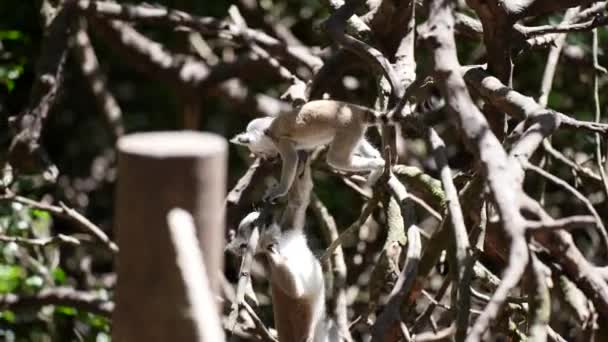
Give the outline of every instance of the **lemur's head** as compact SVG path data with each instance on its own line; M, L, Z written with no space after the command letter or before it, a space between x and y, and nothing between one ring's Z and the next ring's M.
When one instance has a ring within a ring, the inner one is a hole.
M248 125L245 132L238 134L229 142L239 145L247 146L252 153L259 157L266 158L275 156L278 152L274 144L270 138L266 133L266 131L270 126L273 120L271 117L265 117L252 120Z
M248 247L254 249L258 246L248 246L250 239L251 234L259 223L258 220L260 213L257 211L253 211L244 217L241 221L236 231L224 249L231 252L238 256L244 255Z
M239 224L237 230L225 248L225 250L233 253L238 256L243 256L248 249L253 250L254 254L265 254L275 252L278 246L278 239L281 233L279 226L275 223L273 223L267 227L264 227L263 222L259 221L260 212L254 211L244 217ZM259 234L257 238L252 239L252 234ZM249 245L256 242L253 241L257 241L257 245ZM255 233L255 228L259 229Z

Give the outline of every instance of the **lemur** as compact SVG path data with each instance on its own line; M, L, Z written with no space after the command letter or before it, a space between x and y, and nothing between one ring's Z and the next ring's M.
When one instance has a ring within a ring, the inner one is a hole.
M277 224L273 223L261 231L256 251L257 255L263 255L267 262L270 278L271 289L275 327L278 333L279 341L310 342L334 342L338 340L337 327L325 316L325 288L323 275L320 263L308 246L304 233L300 230L287 230L282 232ZM243 219L239 225L239 235L229 245L229 249L241 248L248 242L243 238L253 230L259 216L259 212L252 212Z
M305 104L297 111L283 114L277 117L258 118L251 121L244 132L237 135L229 141L235 144L247 146L252 153L263 158L275 156L278 152L282 160L282 166L280 180L277 186L266 193L263 200L270 201L286 195L294 180L298 162L297 150L309 150L329 143L329 150L327 156L327 163L336 169L349 172L371 171L367 183L373 184L381 175L385 162L381 155L364 137L367 127L373 125L391 123L391 118L372 109L345 102L330 100L314 100Z

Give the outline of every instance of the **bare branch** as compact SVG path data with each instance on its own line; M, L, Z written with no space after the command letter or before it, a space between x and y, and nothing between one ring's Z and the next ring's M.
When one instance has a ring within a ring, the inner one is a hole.
M103 73L87 32L87 25L84 18L79 18L78 27L74 36L74 46L72 50L78 61L82 73L85 77L88 85L95 99L98 110L104 117L113 134L115 139L123 135L125 129L122 120L122 111L117 101L113 95L108 89L105 75Z
M58 8L54 17L47 18L48 25L42 29L46 33L36 68L36 77L30 95L29 102L19 115L8 119L14 134L9 149L9 162L16 171L24 173L35 173L42 172L45 179L53 182L58 175L57 167L49 160L48 156L40 144L43 127L51 109L56 103L59 91L63 82L63 74L68 46L68 42L72 21L72 4Z
M608 249L608 233L604 225L600 216L586 196L580 193L577 189L573 187L565 181L553 175L539 167L532 164L526 161L520 160L524 169L533 171L538 174L555 184L561 187L567 191L575 197L584 204L587 209L595 219L597 227L599 227L599 232L602 237L604 245Z
M571 235L565 231L559 230L535 235L535 238L549 251L551 255L561 267L564 272L584 293L593 303L598 312L604 317L608 317L608 284L596 267L589 263L576 246ZM524 197L524 202L522 207L535 215L542 221L548 222L552 220L551 216L547 214L537 201Z
M235 329L240 307L245 304L245 294L249 286L251 286L251 277L250 273L259 239L259 230L256 225L251 232L250 236L246 237L247 244L243 253L241 263L239 270L239 275L235 298L231 306L231 310L229 315L228 324L232 332ZM240 246L236 246L241 248Z
M77 237L61 234L57 234L59 235L43 238L36 238L34 239L15 236L10 236L0 235L0 241L5 242L12 242L25 245L43 247L55 244L59 244L62 243L70 245L81 245L81 241L76 238Z
M565 33L586 31L590 31L595 28L606 25L608 24L608 17L604 16L600 16L586 22L578 23L569 23L569 19L567 23L562 23L558 25L550 25L531 27L526 27L522 32L527 38L550 33Z
M547 105L549 94L551 90L559 58L566 39L566 34L562 34L557 38L548 55L541 85L540 95L538 101L541 106L546 107ZM580 10L576 8L567 11L562 20L562 23L566 23L573 19Z
M599 123L601 119L601 109L599 91L600 73L607 73L606 69L601 66L598 61L599 47L599 34L597 29L594 29L592 35L592 48L594 72L593 91L595 119L595 123ZM601 159L603 159L602 152L602 139L599 133L596 133L595 138L595 156L597 165L602 181L603 189L606 196L608 196L608 177L606 173L607 172L605 168L608 168L608 157L605 166Z
M419 229L416 225L411 225L407 231L407 238L408 244L405 264L394 287L388 297L387 303L384 309L377 319L372 329L372 341L384 341L384 336L391 336L391 331L395 326L399 327L399 323L401 320L401 308L414 283L417 273L421 252L421 245Z
M102 230L81 214L74 209L68 207L62 202L60 202L60 206L63 211L64 215L69 218L73 221L79 223L81 227L84 227L86 231L93 235L105 245L114 253L118 252L118 247Z
M89 292L79 291L72 288L63 287L45 289L33 295L20 295L11 293L0 295L0 306L4 309L17 310L21 308L40 308L47 305L57 305L73 307L80 310L87 311L109 318L110 318L114 307L114 303L93 292Z
M597 183L602 182L601 176L595 173L590 169L581 165L570 159L562 153L554 148L548 140L543 140L543 147L544 151L550 155L553 159L561 162L572 169L576 173L581 175L590 180L592 180Z
M500 215L503 228L511 240L511 248L509 258L509 266L505 269L502 282L494 294L491 301L477 320L466 340L470 342L479 341L491 322L497 315L510 290L519 282L528 262L528 251L525 236L525 221L520 212L518 198L522 192L521 181L518 176L519 172L516 166L509 162L507 155L482 114L473 103L459 71L460 67L457 57L454 39L452 9L449 3L440 0L431 2L429 18L424 36L429 46L433 48L434 67L436 79L449 111L454 114L463 133L465 142L469 148L479 159L482 165L498 211Z
M358 0L354 0L348 2L339 8L326 22L326 29L331 38L350 51L356 54L372 66L378 72L386 77L391 87L391 102L395 101L400 97L403 92L398 78L389 61L385 58L381 52L365 43L349 35L345 32L346 22L354 13L356 6L362 1Z
M196 30L204 34L218 35L224 38L238 41L244 39L243 35L275 53L307 66L311 71L323 65L321 59L310 52L307 48L300 46L288 46L279 40L259 30L249 29L242 31L232 24L210 17L198 17L185 12L156 5L154 6L122 4L106 1L100 1L78 0L77 5L78 9L90 17L94 16L107 19L116 19L166 25L177 27L188 27Z
M432 151L440 173L443 186L446 196L452 228L452 233L455 243L454 251L455 257L455 267L456 267L454 283L458 285L456 292L456 304L459 309L456 313L456 340L463 340L466 335L469 324L469 311L471 303L469 290L472 276L472 269L474 261L473 254L469 242L469 238L465 224L462 209L459 201L458 192L453 182L451 169L449 167L444 143L434 129L430 128L427 131L427 139Z
M599 226L599 225L595 217L591 216L571 216L566 218L556 219L552 220L548 222L542 221L529 221L527 225L528 228L534 231L545 230L558 230L560 229L569 230L581 228L585 228L591 225L594 226Z
M339 245L332 253L331 264L333 276L333 284L331 300L333 313L336 319L340 333L345 340L352 341L352 337L348 328L348 311L346 293L347 269L342 249ZM333 217L325 206L313 192L311 200L311 208L320 224L324 236L328 244L338 239L339 235L336 223Z
M547 341L547 337L551 311L551 300L549 290L547 283L547 277L544 272L546 267L538 259L534 253L530 253L530 265L531 272L530 307L530 311L528 339L532 342L543 342Z

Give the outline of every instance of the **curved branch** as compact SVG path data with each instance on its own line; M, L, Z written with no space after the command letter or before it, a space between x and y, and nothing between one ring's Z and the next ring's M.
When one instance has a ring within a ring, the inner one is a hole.
M390 103L395 103L403 92L398 78L392 66L379 50L349 35L345 32L347 20L354 14L355 9L360 2L357 0L351 0L342 6L337 10L332 15L326 22L326 29L331 38L346 49L353 52L372 66L376 70L385 76L391 87L391 96Z

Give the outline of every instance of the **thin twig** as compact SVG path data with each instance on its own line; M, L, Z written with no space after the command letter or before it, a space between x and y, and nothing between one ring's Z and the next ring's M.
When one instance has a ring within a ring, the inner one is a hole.
M544 221L528 221L527 226L528 228L533 230L534 232L542 230L557 230L561 229L568 230L587 227L591 225L594 226L599 226L597 219L593 216L584 216L572 216L564 218L559 219L555 219L548 222Z
M81 245L81 241L76 238L72 236L61 234L57 234L59 235L43 238L34 238L36 239L13 236L6 236L4 235L0 236L0 241L5 242L12 242L25 245L43 247L55 244L59 244L62 243L76 246Z
M529 162L524 160L520 160L524 169L531 170L555 184L563 188L569 192L582 202L590 213L595 218L597 226L599 227L599 232L602 237L604 245L608 248L608 235L605 227L600 216L595 209L589 200L582 194L580 192L565 181L534 165Z
M349 237L363 225L367 220L369 216L370 216L380 200L380 196L378 194L374 194L374 195L367 203L358 219L349 226L348 228L341 232L337 239L334 240L328 247L320 258L322 264L323 263L327 262L329 258L334 252L336 248L342 244L345 239Z
M455 334L457 329L455 324L453 324L448 327L441 330L436 333L432 332L426 332L414 335L413 337L413 341L420 342L424 342L441 341L446 339Z
M599 40L597 28L593 30L593 39L592 43L594 71L593 92L594 100L595 122L599 123L601 119L601 112L599 94L599 76L600 72L606 72L605 68L601 67L598 60ZM596 132L595 139L595 143L596 147L595 152L596 161L603 184L605 195L608 195L608 178L602 160L603 159L602 152L602 137ZM608 167L608 160L607 165Z
M532 271L531 280L532 285L530 291L528 341L533 342L546 342L551 311L551 300L544 267L534 253L530 253L530 261L529 266Z
M542 107L546 107L551 90L560 54L566 39L566 33L559 35L549 53L545 67L542 80L540 94L538 101ZM568 23L574 18L579 11L579 7L567 11L563 18L562 23Z
M602 182L601 176L595 173L590 169L579 164L570 159L558 150L554 148L548 140L543 140L543 147L544 151L550 155L554 159L561 162L566 165L573 169L573 171L587 178L596 182Z
M261 319L249 304L245 301L243 301L242 304L245 309L251 317L255 325L256 330L265 341L272 342L278 342L275 336L272 335Z
M84 229L93 235L105 245L109 249L114 253L118 253L118 246L98 227L84 216L75 210L68 207L62 202L60 202L60 206L55 206L32 200L12 193L7 193L9 194L0 196L0 200L8 200L18 202L27 205L36 209L47 211L52 214L68 219Z
M257 247L260 234L258 227L254 226L250 236L248 237L247 242L242 259L239 271L239 277L236 292L235 299L232 303L228 321L231 331L234 331L236 325L240 307L245 303L245 296L248 286L250 286L251 278L250 273L253 262L254 255Z
M459 285L453 289L456 299L456 303L459 309L456 313L456 340L463 340L466 334L469 323L470 293L470 284L473 272L472 269L474 261L473 254L470 247L468 235L461 206L459 201L458 192L454 184L451 170L448 164L447 156L445 150L445 144L441 138L433 128L427 128L427 139L432 151L439 170L448 206L452 229L452 235L455 241L455 247L453 248L456 271L452 273L457 277L453 282Z
M66 215L74 221L79 223L81 227L83 227L89 232L106 245L112 252L117 253L118 251L118 247L102 230L81 214L74 209L67 207L63 202L59 202L60 206L63 210Z
M348 309L346 296L347 278L347 269L342 249L339 245L332 254L331 262L333 277L333 286L331 300L333 313L341 335L348 341L353 341L352 337L348 328ZM332 241L337 240L339 236L335 220L327 208L313 192L311 195L311 208L316 217L319 222L325 236L329 243Z
M433 300L429 300L431 302L421 314L417 316L414 322L413 329L414 331L421 326L421 324L427 320L431 317L433 312L440 302L447 291L451 283L452 279L449 277L445 277Z
M608 17L604 16L600 16L586 22L578 23L570 23L571 19L557 25L547 25L531 27L523 27L519 30L528 38L531 38L536 36L541 35L552 33L562 33L577 32L595 30L597 27L607 25L608 23Z

